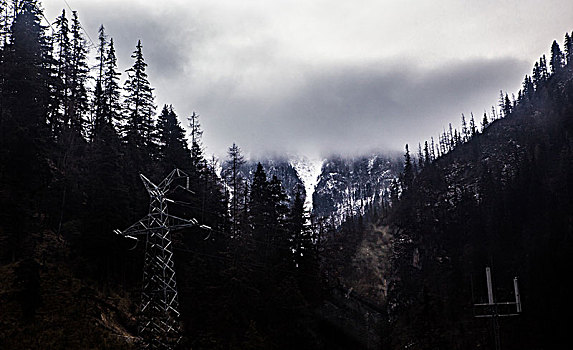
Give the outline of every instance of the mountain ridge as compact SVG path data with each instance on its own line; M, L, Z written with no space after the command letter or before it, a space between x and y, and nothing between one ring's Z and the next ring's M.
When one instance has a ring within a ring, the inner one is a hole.
M471 346L493 346L493 340L487 334L489 325L473 318L472 304L484 300L484 270L487 265L494 268L496 293L501 301L512 300L511 280L518 275L524 311L520 316L505 321L505 330L501 335L504 348L515 349L526 347L543 349L559 347L566 343L568 331L562 325L571 307L560 302L570 284L559 277L573 273L568 257L573 251L571 242L573 215L573 67L570 63L537 85L535 92L521 99L504 118L495 120L482 131L424 167L403 191L401 198L387 220L394 236L392 257L394 274L389 291L390 318L394 318L391 328L393 348L412 343L463 350ZM542 318L546 321L542 326L536 321ZM559 296L547 300L548 295Z

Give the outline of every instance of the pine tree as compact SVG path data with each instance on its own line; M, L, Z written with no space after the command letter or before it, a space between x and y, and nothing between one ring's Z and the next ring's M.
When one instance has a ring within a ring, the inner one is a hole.
M573 40L569 33L565 33L564 48L564 54L565 64L570 65L572 61L573 63Z
M10 37L11 41L4 49L4 60L3 64L4 76L2 95L2 106L3 120L8 111L17 122L20 127L44 128L46 124L49 98L49 45L43 28L40 23L41 14L35 1L27 1L22 4L12 24Z
M524 99L531 100L532 96L535 91L535 85L532 79L532 78L527 75L526 75L524 79L524 81L522 85L522 91L523 89L522 98Z
M442 142L441 135L438 135L438 142L436 146L436 153L437 157L436 159L440 158L442 155Z
M199 192L202 201L201 205L203 209L200 216L198 218L207 225L219 231L228 232L228 210L229 206L227 201L228 199L225 195L226 188L222 183L217 171L217 160L214 155L213 155L209 162L206 162L206 167L202 177L204 188Z
M500 90L500 97L498 103L499 108L500 106L500 118L506 117L508 115L504 112L506 111L505 108L506 104L505 103L505 98L504 94L502 90Z
M473 113L472 111L470 114L471 115L469 125L469 130L471 137L474 137L477 133L477 128L475 120Z
M202 146L201 139L203 132L201 129L201 126L199 122L199 115L193 112L191 116L187 118L189 123L191 140L191 160L193 167L199 171L203 162L203 150Z
M96 81L99 82L103 87L104 71L105 71L106 53L108 43L107 40L107 36L105 33L105 28L102 23L98 30L98 43L96 60L97 62L97 76Z
M225 163L223 172L223 176L231 191L231 204L230 208L231 214L231 234L233 237L237 237L241 221L240 218L240 212L239 208L241 195L244 188L244 177L241 168L246 163L239 147L234 142L228 151L228 158Z
M549 77L549 73L547 67L547 62L546 57L547 56L543 55L542 56L540 59L540 64L539 64L541 76L541 84L544 84L547 80Z
M107 114L105 117L106 123L111 125L120 121L121 116L120 91L119 82L121 74L117 71L117 62L113 39L112 37L109 42L105 57L104 68L103 91L105 96L106 108L104 109Z
M270 196L269 185L267 181L266 174L261 163L258 163L256 170L253 176L251 187L249 202L249 220L255 239L261 242L266 242L268 245L269 233L269 215L268 211L270 204ZM269 249L265 245L264 249Z
M512 108L512 106L509 98L507 93L506 92L504 99L503 112L506 117L510 114L511 114Z
M564 63L564 56L560 48L558 43L554 40L551 47L551 57L550 61L551 73L554 74L560 72L563 67Z
M455 146L456 141L454 137L453 128L451 123L449 123L448 142L448 150L451 151ZM427 150L427 143L426 141L426 147L425 147ZM425 155L427 154L426 152Z
M51 110L49 119L51 131L56 139L62 132L66 123L67 107L69 105L70 91L70 86L69 82L71 77L71 48L69 23L64 9L61 14L56 20L54 24L56 28L56 32L53 39L54 45L55 68L56 72L55 76L54 103Z
M445 155L448 151L448 147L447 134L444 127L440 140L441 153ZM422 158L422 162L423 160L423 156Z
M494 121L498 119L499 119L496 113L496 109L493 105L491 108L491 120Z
M413 181L414 177L414 173L410 154L408 146L408 144L407 143L405 147L404 162L404 169L402 177L402 183L404 190L407 190L411 185Z
M424 165L425 167L429 165L431 163L431 159L428 142L429 141L425 141L424 152ZM453 148L453 145L452 146Z
M538 62L535 62L533 69L532 76L534 86L536 90L539 89L542 79L541 74L541 70Z
M153 91L149 83L146 71L147 64L145 63L142 51L141 41L138 41L136 48L131 57L135 60L132 67L126 70L128 77L124 85L125 98L124 102L125 108L125 121L123 127L123 136L125 140L130 146L140 150L145 150L149 156L153 151L154 142L153 137L153 118L155 110Z
M422 169L424 165L424 159L423 157L421 144L419 142L418 147L418 152L417 156L418 162L418 169ZM441 144L441 139L440 142Z
M99 29L97 54L96 58L97 62L97 70L98 70L94 92L93 108L95 111L94 123L92 133L95 138L99 130L106 122L106 115L109 113L106 111L107 105L104 92L104 78L107 43L104 26L102 24Z
M489 123L488 119L487 114L484 109L484 111L483 118L481 124L482 130L482 134L483 132L488 125Z
M64 126L69 126L75 132L79 134L84 131L85 115L88 109L87 83L89 70L87 60L88 48L81 32L82 28L78 18L77 11L73 11L71 30L71 55L70 57L71 61L69 85L69 91L70 95L66 109L67 112L64 117L65 121Z
M462 142L467 142L468 139L469 141L470 135L467 126L464 114L462 112L462 128L461 132L462 134L461 136Z
M431 160L434 161L436 159L435 144L433 136L431 136L430 151Z
M188 148L184 129L181 127L176 114L172 106L164 105L161 113L159 116L157 124L158 138L158 158L163 164L164 173L167 173L174 168L188 169L190 160L190 153Z

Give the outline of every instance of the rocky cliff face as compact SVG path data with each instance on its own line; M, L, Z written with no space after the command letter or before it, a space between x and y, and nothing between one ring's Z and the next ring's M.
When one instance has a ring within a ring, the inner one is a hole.
M248 161L242 168L244 175L250 182L258 163L262 164L269 179L275 175L280 179L289 198L293 199L297 188L303 190L306 200L306 207L317 220L327 220L330 226L338 227L348 217L363 214L374 207L386 206L390 200L390 187L392 180L397 178L402 170L403 164L403 157L398 154L388 155L376 154L354 157L337 156L324 159L313 159L305 157L273 158Z
M250 186L251 183L258 164L260 162L267 176L267 180L271 180L274 175L280 180L289 200L293 200L297 189L300 189L305 197L305 185L294 166L292 165L290 160L286 158L266 158L268 159L249 160L243 167L244 175L248 180Z
M402 169L403 161L401 155L392 155L372 154L372 155L349 158L333 157L324 161L313 196L313 206L312 213L317 218L324 218L337 228L346 217L363 214L368 210L376 206L387 205L390 199L390 187L392 180L397 178Z

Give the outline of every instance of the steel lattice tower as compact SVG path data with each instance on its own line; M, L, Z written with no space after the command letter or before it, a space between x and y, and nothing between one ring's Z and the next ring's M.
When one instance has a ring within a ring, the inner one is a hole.
M172 349L180 340L179 313L178 297L173 257L173 249L170 232L175 229L198 225L196 219L185 219L168 214L167 204L174 201L166 197L169 193L178 188L191 192L189 188L189 176L179 169L175 169L157 186L143 175L140 176L150 196L149 214L133 225L123 231L116 230L115 232L128 238L138 240L138 236L145 236L146 245L143 272L142 297L139 320L139 334L147 348L158 349ZM181 180L185 180L184 185L173 185Z

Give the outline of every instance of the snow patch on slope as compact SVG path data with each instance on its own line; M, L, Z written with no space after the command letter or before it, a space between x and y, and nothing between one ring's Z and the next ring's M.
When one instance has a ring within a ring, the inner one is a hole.
M305 156L297 156L290 159L290 165L296 170L299 177L304 184L306 196L305 204L305 208L310 211L312 210L312 200L314 191L319 179L324 161L324 159L313 158L309 158Z

